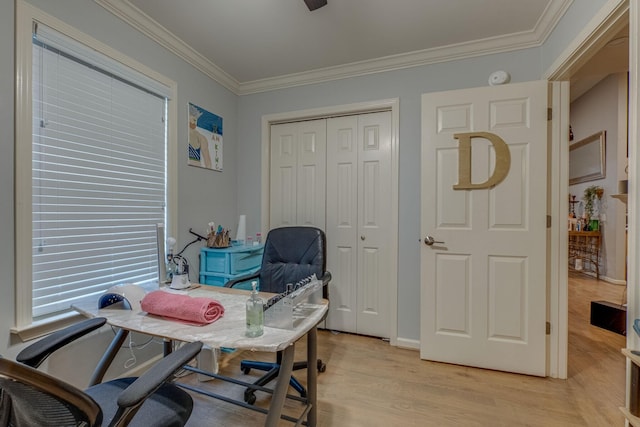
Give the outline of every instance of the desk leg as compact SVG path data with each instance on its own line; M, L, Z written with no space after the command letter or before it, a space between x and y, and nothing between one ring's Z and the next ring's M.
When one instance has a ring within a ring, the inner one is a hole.
M317 423L317 376L318 372L317 365L317 328L313 327L307 334L307 396L308 402L311 406L310 410L307 416L307 427L315 427Z
M121 328L116 334L101 359L98 363L88 385L91 386L101 383L106 372L128 335L129 331Z
M292 374L295 349L295 345L293 344L286 348L283 352L282 360L276 386L274 391L265 423L265 427L277 427L279 423L290 380Z

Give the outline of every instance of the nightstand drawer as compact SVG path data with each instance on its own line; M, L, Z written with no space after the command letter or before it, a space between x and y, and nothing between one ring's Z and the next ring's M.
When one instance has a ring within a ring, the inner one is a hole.
M230 254L230 273L233 274L243 273L255 269L261 265L263 249L262 247L257 247L253 250L249 250L245 252L233 253Z
M222 287L230 279L224 275L210 274L201 274L199 282L204 285L217 286Z
M248 270L245 274L238 275L218 274L200 274L199 282L204 285L217 286L222 287L229 281L233 279L254 273L258 269ZM239 283L233 289L242 289L251 290L251 280Z
M229 273L228 264L228 260L229 254L218 250L208 250L202 252L202 257L201 261L204 265L203 271L215 273Z

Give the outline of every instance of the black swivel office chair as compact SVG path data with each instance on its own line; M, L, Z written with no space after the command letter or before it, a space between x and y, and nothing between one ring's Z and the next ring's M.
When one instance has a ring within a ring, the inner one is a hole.
M286 291L286 284L294 284L314 274L323 282L323 297L328 298L328 284L332 275L326 271L326 237L323 231L314 227L293 226L272 229L266 237L261 269L254 274L235 279L226 283L224 287L233 287L239 283L254 279L259 279L259 291L278 293ZM241 362L241 369L246 375L252 368L268 372L256 381L255 385L264 386L278 376L282 357L282 353L278 351L276 363L271 363L245 360ZM293 375L289 383L302 397L306 397L306 390ZM255 389L248 388L245 392L245 401L251 405L255 402ZM304 369L308 366L306 362L294 362L294 370ZM327 366L319 359L316 368L323 373Z
M192 411L193 401L188 393L170 382L176 373L200 352L203 343L198 342L186 344L157 363L138 378L121 378L95 385L83 391L67 383L35 369L54 351L83 335L102 326L106 319L91 319L50 335L23 350L16 359L23 363L14 362L0 357L0 425L37 427L54 426L149 426L175 427L184 426Z

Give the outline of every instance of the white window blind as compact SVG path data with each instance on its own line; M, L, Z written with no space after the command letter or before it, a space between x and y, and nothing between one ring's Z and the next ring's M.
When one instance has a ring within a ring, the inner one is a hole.
M158 280L155 224L165 222L166 180L166 95L131 70L45 27L34 30L33 46L32 233L32 281L33 297L32 314L34 318L68 310L73 303L88 298L96 298L110 286L122 283L144 283Z

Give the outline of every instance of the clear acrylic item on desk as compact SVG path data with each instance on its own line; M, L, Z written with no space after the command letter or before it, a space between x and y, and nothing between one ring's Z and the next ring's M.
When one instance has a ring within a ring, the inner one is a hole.
M323 283L313 275L308 278L296 284L282 294L277 295L268 300L265 306L264 321L266 326L282 329L294 329L298 323L312 312L317 309L322 300L322 291Z

